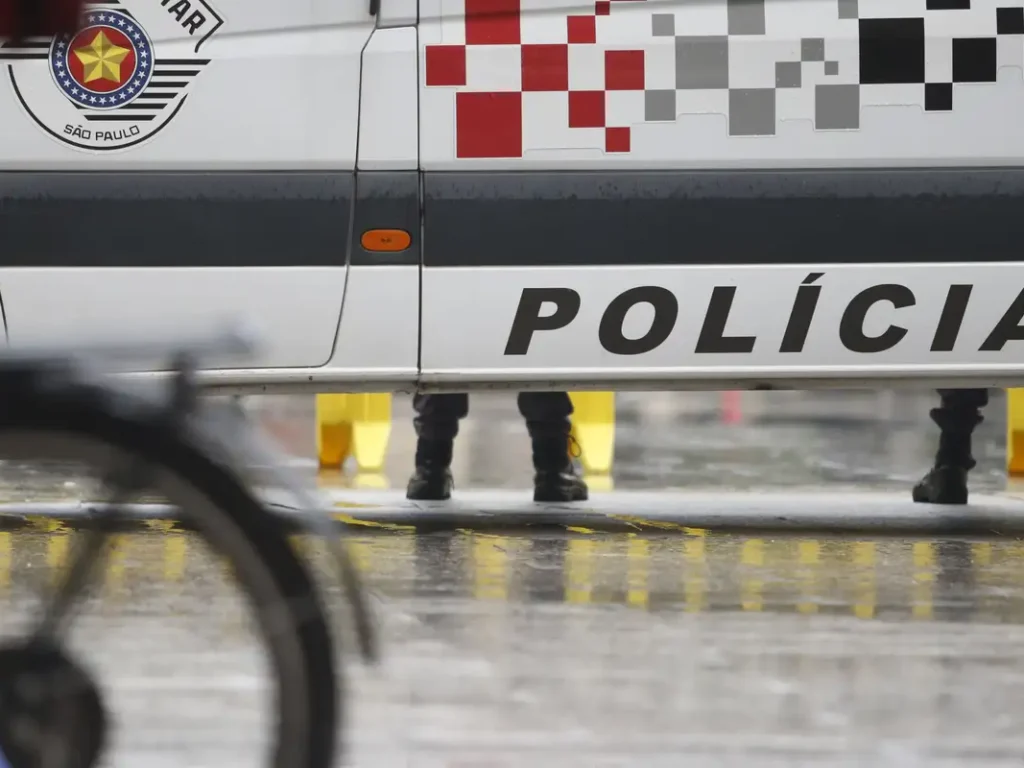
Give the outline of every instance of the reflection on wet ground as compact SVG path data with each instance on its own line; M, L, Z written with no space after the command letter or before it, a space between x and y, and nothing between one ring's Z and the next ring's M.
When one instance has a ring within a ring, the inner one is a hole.
M1016 541L766 538L695 532L666 536L490 536L478 534L378 535L352 540L356 560L374 593L387 656L381 669L367 670L350 661L352 764L360 766L574 766L723 765L1011 765L1024 758L1020 724L1024 670L1024 545ZM105 679L121 723L111 765L256 765L265 723L256 644L223 568L189 535L157 533L121 536L75 644ZM66 553L66 535L51 533L0 533L0 602L8 626L25 616L28 593L52 578ZM314 544L297 543L319 560Z
M692 766L1018 766L1024 759L1024 542L1012 539L987 540L731 535L691 529L666 535L588 534L379 533L351 540L354 556L374 594L385 654L382 668L364 669L349 656L351 765L369 768ZM154 526L151 533L120 535L74 644L107 684L119 726L110 766L257 766L266 726L259 650L225 568L191 537ZM903 488L924 470L934 449L935 432L927 419L930 394L770 396L750 398L743 423L721 424L713 396L624 396L619 400L615 488ZM529 487L527 440L511 397L477 397L458 444L455 468L460 487ZM69 534L39 529L0 533L0 609L7 633L24 623L34 591L49 582L67 556ZM313 434L309 401L255 402L253 411L297 457L311 457ZM978 438L975 490L1002 488L1003 403L993 402ZM83 486L72 476L28 475L23 467L5 467L0 476L6 499L75 497ZM413 456L407 404L396 403L392 450L383 482L402 486ZM343 603L335 583L324 577L333 606ZM296 543L320 563L317 544L298 539Z

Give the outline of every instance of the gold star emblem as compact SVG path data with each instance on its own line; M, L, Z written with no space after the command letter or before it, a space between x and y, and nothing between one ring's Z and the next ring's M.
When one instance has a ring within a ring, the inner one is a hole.
M75 50L74 54L83 66L85 84L98 80L108 80L120 84L121 80L120 71L120 66L131 50L112 43L105 34L101 29L89 44Z

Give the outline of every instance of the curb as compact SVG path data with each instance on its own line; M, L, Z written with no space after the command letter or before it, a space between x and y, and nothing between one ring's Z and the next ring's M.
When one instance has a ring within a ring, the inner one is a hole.
M540 504L522 500L522 493L466 492L448 502L410 502L394 492L356 492L325 499L322 513L338 522L339 528L359 535L467 531L502 533L625 533L701 535L706 532L786 535L814 533L872 536L965 536L985 538L1024 536L1024 499L998 495L982 496L961 508L914 504L901 494L837 493L644 493L614 492L596 495L582 504ZM94 526L104 504L79 501L0 504L0 531L23 530L87 529ZM156 503L127 504L110 530L118 532L187 531L193 528L171 505ZM267 499L268 506L294 533L304 530L296 508L274 498L272 492Z

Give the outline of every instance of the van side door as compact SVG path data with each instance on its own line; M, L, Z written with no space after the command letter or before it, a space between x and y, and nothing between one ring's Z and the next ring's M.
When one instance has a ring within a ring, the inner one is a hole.
M376 24L368 1L308 0L297 5L269 0L123 0L89 6L83 30L67 39L30 41L19 49L0 47L0 60L12 87L0 90L4 141L0 153L0 273L13 347L41 342L89 343L104 339L201 333L226 322L240 321L256 330L265 344L262 355L246 367L297 368L323 366L331 356L342 306L354 192L362 52ZM235 361L212 361L215 367L234 367Z
M362 387L373 385L380 388L411 387L418 374L419 350L421 226L419 161L418 34L417 0L378 0L375 30L363 50L355 203L347 282L339 333L329 375L332 381L352 380Z

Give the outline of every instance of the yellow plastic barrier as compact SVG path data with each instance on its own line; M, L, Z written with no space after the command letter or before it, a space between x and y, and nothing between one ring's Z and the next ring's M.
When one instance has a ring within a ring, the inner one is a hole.
M1007 471L1009 476L1019 478L1024 476L1024 389L1020 388L1006 390L1007 400L1007 438L1006 442L1007 460Z
M572 420L572 435L579 445L581 453L580 458L588 484L594 490L611 490L611 472L614 454L615 422L615 392L571 392L570 396L574 409Z
M339 468L350 455L354 458L360 473L376 474L382 472L391 431L391 393L360 393L356 394L322 394L316 396L317 450L320 466L324 468Z

